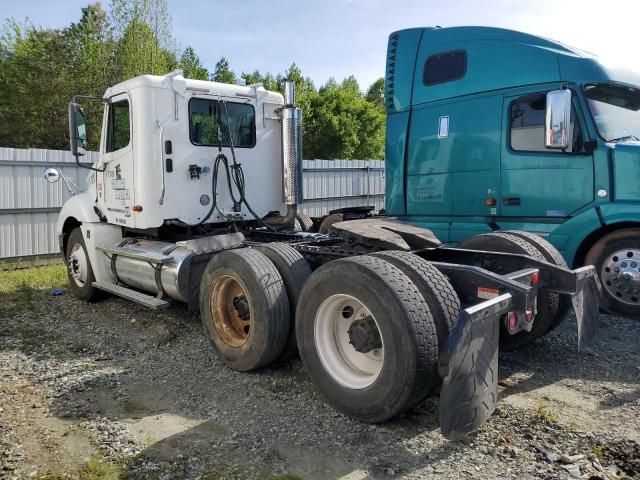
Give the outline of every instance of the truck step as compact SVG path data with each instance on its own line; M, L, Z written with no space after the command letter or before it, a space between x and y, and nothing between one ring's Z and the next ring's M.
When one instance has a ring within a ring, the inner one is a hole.
M93 286L99 289L113 294L140 304L155 310L166 308L170 305L168 302L153 296L138 292L123 286L102 282L96 282L93 282Z
M143 250L135 251L130 248L132 247L127 248L117 247L96 247L97 250L108 254L112 254L146 261L157 264L162 264L167 263L173 260L173 256L168 256L161 253L144 251Z

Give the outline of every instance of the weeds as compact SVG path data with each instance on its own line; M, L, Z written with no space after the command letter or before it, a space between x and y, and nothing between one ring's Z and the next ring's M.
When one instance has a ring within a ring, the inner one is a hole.
M23 292L26 290L34 290L50 288L58 288L67 284L67 276L65 264L55 264L46 266L22 269L8 270L0 270L0 294L14 294Z
M544 404L540 403L537 409L535 414L535 418L540 422L548 424L554 424L558 422L558 418L556 414L547 409L547 408Z
M603 446L601 445L595 444L597 445L593 445L591 450L593 455L597 457L598 461L602 462L603 463L605 459Z
M110 462L101 457L93 456L79 472L79 478L82 480L115 480L121 478L123 472L123 468L121 465L117 465Z

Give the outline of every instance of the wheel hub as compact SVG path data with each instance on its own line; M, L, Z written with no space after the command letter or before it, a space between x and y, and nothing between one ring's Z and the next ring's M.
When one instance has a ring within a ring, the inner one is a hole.
M337 382L350 389L363 389L374 383L382 371L385 355L385 340L379 332L379 327L375 318L364 303L351 295L343 294L334 294L323 301L316 313L314 329L314 338L316 350L325 369Z
M252 314L250 297L244 289L239 280L229 275L223 275L213 285L210 301L213 325L222 341L229 346L236 348L241 347L247 340L251 332L252 320Z
M68 267L70 275L73 280L78 286L83 287L87 280L87 259L84 250L80 244L75 244L72 248L68 261Z
M382 341L374 320L370 315L362 319L355 320L350 326L348 330L349 339L349 343L354 347L357 352L363 353L367 353L371 351L382 347Z
M616 251L608 257L603 264L601 275L606 290L620 301L627 304L633 305L637 305L640 297L640 250L630 249Z

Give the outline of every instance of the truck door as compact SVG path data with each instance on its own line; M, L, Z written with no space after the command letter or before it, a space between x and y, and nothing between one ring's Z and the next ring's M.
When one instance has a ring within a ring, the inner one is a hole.
M131 121L131 106L129 96L125 93L112 97L108 106L102 145L102 157L105 169L102 175L102 184L98 181L97 189L99 198L103 197L104 212L109 222L127 226L134 227L131 208L134 202L132 185L134 184L132 128Z
M553 217L565 218L594 200L594 170L593 157L584 150L584 122L578 108L578 104L574 99L571 117L571 133L572 143L565 151L545 149L544 132L546 97L547 90L537 90L512 96L504 96L503 126L505 133L502 147L501 166L501 217L538 217L539 221Z

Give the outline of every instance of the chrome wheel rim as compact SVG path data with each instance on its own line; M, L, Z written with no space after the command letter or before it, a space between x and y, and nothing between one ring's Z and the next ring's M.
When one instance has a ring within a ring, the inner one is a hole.
M353 296L342 294L336 294L325 299L316 312L314 327L314 337L315 347L323 366L332 378L342 385L350 389L363 389L374 383L381 373L384 361L384 340L380 333L378 324L366 306ZM353 326L364 322L375 339L376 346L379 338L379 348L374 348L365 353L356 350L353 341Z
M640 295L640 250L636 249L623 249L615 252L608 256L604 262L601 271L601 277L603 281L604 287L608 293L622 303L635 306L639 305Z
M82 287L86 284L88 276L88 264L85 251L80 244L77 243L73 245L69 256L68 265L70 276L75 283L80 287Z

